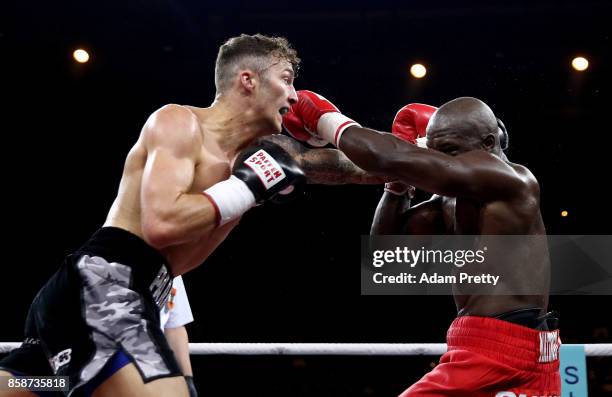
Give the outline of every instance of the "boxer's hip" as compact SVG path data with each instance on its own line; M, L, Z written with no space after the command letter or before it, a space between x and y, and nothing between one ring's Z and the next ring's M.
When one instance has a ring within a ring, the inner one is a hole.
M138 237L124 230L112 227L99 229L85 244L67 258L61 267L40 291L33 302L28 315L26 336L39 338L55 374L69 376L71 387L82 385L92 379L118 350L125 351L143 375L144 380L173 375L179 373L176 362L159 326L159 308L165 304L172 287L172 276L166 267L164 257Z
M558 372L559 366L559 351L561 342L558 329L542 331L499 319L487 317L461 316L454 320L447 333L448 351L459 350L466 350L504 363L519 370L539 372Z

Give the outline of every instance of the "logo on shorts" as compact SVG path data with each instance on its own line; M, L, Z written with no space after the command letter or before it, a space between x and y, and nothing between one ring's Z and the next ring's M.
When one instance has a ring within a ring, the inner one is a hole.
M540 354L538 362L545 363L554 361L558 360L559 356L560 343L559 333L558 329L553 331L540 332L539 335L540 342L539 347Z
M50 364L56 374L58 372L59 368L63 366L68 364L71 360L71 348L63 350L56 355L49 359Z
M172 287L172 279L165 265L162 265L157 275L149 287L156 305L160 309L165 306Z

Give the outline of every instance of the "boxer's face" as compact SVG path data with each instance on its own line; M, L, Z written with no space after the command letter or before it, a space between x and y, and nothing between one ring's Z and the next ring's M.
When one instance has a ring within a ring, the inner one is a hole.
M427 147L453 156L470 151L475 150L482 149L482 139L466 121L459 122L455 119L449 117L441 116L438 111L432 117L427 127Z
M444 153L453 156L470 151L475 150L482 149L481 141L474 135L456 131L449 129L439 130L434 129L428 130L427 137L427 147Z
M262 80L259 98L260 108L262 111L262 116L270 123L273 130L277 133L281 132L282 115L287 112L293 103L297 102L297 95L293 85L294 77L294 72L290 63L284 60L276 60L271 66L262 72Z

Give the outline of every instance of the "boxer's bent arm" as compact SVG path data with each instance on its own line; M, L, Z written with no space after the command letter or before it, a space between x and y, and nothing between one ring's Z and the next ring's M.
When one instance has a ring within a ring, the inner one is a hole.
M202 146L202 138L198 121L190 111L177 105L168 105L154 113L146 123L143 132L144 141L147 152L147 159L143 174L141 190L141 221L144 238L149 244L158 249L195 240L215 227L215 210L211 202L201 193L188 193L193 182L198 154Z
M325 184L329 185L348 184L379 184L387 182L389 179L379 175L374 175L365 171L357 166L352 162L340 151L336 149L322 148L311 149L304 146L294 139L280 134L266 136L262 139L271 141L279 145L289 153L297 162L306 175L307 183L312 184Z
M435 195L429 200L421 203L398 213L394 211L393 205L386 208L381 208L385 197L381 201L374 220L370 234L373 235L409 235L413 236L410 240L411 244L418 247L431 247L432 235L444 234L445 230L442 212L441 197Z
M442 196L433 195L430 199L408 209L402 216L403 225L402 234L415 235L432 235L445 234L447 231L444 223L442 207Z
M409 207L409 200L404 199L403 208L397 204L401 202L393 198L383 196L376 211L370 234L375 235L407 234L410 235L435 235L445 233L445 228L442 211L442 201L440 196L434 195L428 200L420 203L413 207ZM387 191L385 194L390 195Z
M403 214L407 211L411 204L411 200L407 194L398 195L385 191L382 196L376 208L370 232L370 235L390 235L401 234L404 225Z
M525 181L507 164L493 155L484 151L472 151L456 156L451 156L435 150L423 149L402 140L388 133L381 133L370 129L353 126L345 131L340 141L340 149L358 166L370 172L389 176L426 191L448 197L465 196L485 200L514 198L516 194L524 191Z

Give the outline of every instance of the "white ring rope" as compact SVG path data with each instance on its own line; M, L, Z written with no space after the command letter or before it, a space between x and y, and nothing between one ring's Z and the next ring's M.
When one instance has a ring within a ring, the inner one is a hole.
M190 343L190 354L195 355L350 355L371 356L375 355L398 356L438 356L446 352L446 344L442 343L319 343ZM586 356L612 356L612 343L608 344L583 344ZM20 346L21 342L0 342L0 353L6 353ZM575 345L563 345L567 346L577 346Z
M446 344L438 343L420 343L398 344L372 343L192 343L189 350L194 354L230 354L253 355L442 355L446 350Z

